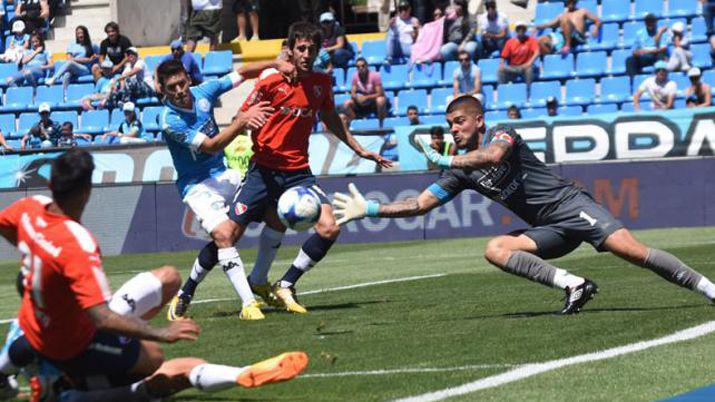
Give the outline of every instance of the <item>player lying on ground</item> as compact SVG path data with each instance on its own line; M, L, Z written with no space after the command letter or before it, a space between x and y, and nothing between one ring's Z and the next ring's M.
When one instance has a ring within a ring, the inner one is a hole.
M165 106L160 115L160 125L178 175L177 186L184 203L189 207L200 222L202 227L214 239L199 252L188 279L177 296L172 301L167 314L169 321L184 315L198 283L218 262L242 301L240 319L255 320L264 318L247 281L243 266L238 256L233 235L237 226L227 217L228 199L234 195L242 179L240 172L225 167L223 155L224 148L247 128L255 130L264 124L273 110L266 102L258 103L239 113L229 126L219 131L213 113L214 107L220 96L236 87L246 78L256 77L263 69L274 68L287 75L295 75L295 66L283 61L277 61L246 64L235 71L219 79L209 80L195 87L190 87L191 79L180 60L170 60L159 64L156 73L157 88L163 96Z
M308 164L308 147L309 139L317 114L330 131L359 156L376 162L385 167L392 164L375 153L366 150L347 132L334 108L331 76L311 71L322 41L320 28L308 23L291 24L288 37L289 61L297 69L297 76L293 79L281 74L267 74L260 79L241 110L246 111L266 100L275 111L263 126L252 132L254 154L250 167L229 211L229 216L236 224L236 230L231 238L234 242L240 239L249 223L256 221L265 221L266 227L259 243L259 253L254 268L249 277L249 281L254 292L270 304L277 302L291 312L306 313L306 309L295 300L294 285L303 274L322 260L339 235L339 227L336 223L329 200L318 186ZM322 201L320 218L315 227L315 233L305 241L293 263L284 276L271 287L268 281L268 272L286 229L277 217L276 208L277 200L284 191L296 185L312 188ZM237 252L233 256L235 262L242 265ZM181 302L187 305L190 300Z
M421 215L449 201L464 190L474 190L504 206L529 224L530 228L494 238L487 243L484 255L489 262L505 271L547 285L566 290L566 302L561 314L578 313L582 306L599 290L594 282L569 273L548 263L546 259L558 258L571 252L583 242L587 242L600 251L607 251L632 263L651 270L669 281L702 294L712 301L715 296L715 286L707 279L667 252L649 247L637 241L625 227L584 190L556 175L534 155L522 138L509 126L500 126L487 131L481 103L471 96L462 96L452 101L447 108L446 117L458 148L469 152L455 156L441 156L425 144L421 146L430 161L445 169L439 179L417 197L385 204L365 199L354 185L350 185L350 195L336 193L334 203L339 224L367 216L396 218Z
M240 385L249 387L292 378L307 366L307 356L301 352L287 353L257 364L243 368L210 364L200 358L190 357L164 361L162 349L157 342L173 343L182 340L194 341L199 336L199 326L190 319L177 321L164 328L153 327L144 321L157 313L178 288L181 279L175 268L167 266L138 276L122 286L117 296L113 298L102 268L100 251L92 234L79 223L91 192L91 179L94 166L91 155L82 150L73 149L53 160L50 180L51 198L38 196L21 199L0 213L0 234L23 253L24 294L19 314L19 323L24 335L16 339L0 357L0 374L12 374L38 357L47 361L67 375L75 386L88 387L101 383L115 388L72 393L74 401L147 401L191 387L210 391Z

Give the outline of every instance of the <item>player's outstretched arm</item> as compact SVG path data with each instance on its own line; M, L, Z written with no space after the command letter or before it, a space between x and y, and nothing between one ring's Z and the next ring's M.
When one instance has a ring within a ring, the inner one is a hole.
M248 63L246 63L236 69L236 72L246 79L254 78L259 76L263 70L273 68L292 79L297 74L295 66L293 64L283 60L271 60L271 61Z
M200 331L199 325L190 319L185 319L172 322L169 326L160 328L151 326L149 324L138 318L130 316L122 316L110 310L106 304L100 304L85 310L90 318L98 329L129 337L146 340L169 343L173 343L182 340L186 340L193 341L197 339Z
M350 195L337 192L334 195L333 206L338 225L342 225L350 221L367 217L383 217L390 218L409 217L423 215L441 204L437 197L430 190L425 190L417 198L410 198L386 204L380 204L376 201L366 200L354 184L350 182L349 187Z
M274 110L267 101L263 101L252 106L244 112L239 112L236 118L232 121L230 125L221 130L216 136L210 138L206 137L201 143L199 150L204 153L212 154L223 151L226 146L237 136L247 128L251 129L255 129L262 126L267 120L270 115Z
M486 146L468 152L461 155L449 156L442 155L438 153L427 143L421 139L417 139L427 159L436 165L443 168L470 168L474 169L488 167L500 164L511 153L511 145L505 141L499 141L493 142Z
M320 111L321 119L328 129L330 131L339 139L348 146L359 156L365 159L372 160L379 164L382 167L390 167L394 164L392 162L384 158L377 153L365 150L345 128L338 114L334 109L329 111Z

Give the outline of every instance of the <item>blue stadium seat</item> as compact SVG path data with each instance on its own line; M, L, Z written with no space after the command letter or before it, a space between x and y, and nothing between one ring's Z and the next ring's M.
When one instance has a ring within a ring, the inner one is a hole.
M517 83L515 84L501 84L497 89L497 101L495 105L497 109L505 109L512 105L516 105L517 107L521 108L523 104L527 103L527 88L525 83Z
M109 124L108 131L113 130L117 130L124 119L124 114L120 107L119 109L118 107L113 109L110 115L110 120Z
M538 108L530 108L521 110L522 118L523 119L536 119L542 117L547 116L547 112L546 108L540 107Z
M444 113L448 104L453 98L453 88L436 88L431 91L431 103L430 110L436 113Z
M345 77L345 82L344 87L340 90L346 92L350 92L352 88L352 79L354 75L357 71L356 67L349 67L346 72Z
M608 59L605 50L596 52L580 53L577 58L575 76L580 78L583 77L591 77L600 76L604 74L607 67L607 63Z
M498 71L500 60L498 59L481 59L477 64L481 71L483 83L496 83L498 80Z
M408 106L413 105L419 109L420 114L429 114L429 109L428 102L427 91L423 89L419 89L415 90L410 90L400 91L398 95L398 102L397 115L406 115Z
M705 20L703 17L699 17L691 19L691 42L694 43L707 42L707 30Z
M93 145L93 142L84 138L85 137L76 137L75 140L78 147L88 147Z
M344 91L345 85L345 73L346 75L345 69L341 68L334 68L332 75L334 80L333 86L334 92L339 92Z
M626 76L621 76L617 77L613 77L603 78L600 82L601 88L600 103L618 103L626 100L630 98L632 93L630 83L630 78Z
M579 46L579 51L611 50L618 47L620 40L620 26L616 23L603 24L598 39L590 38L588 42L584 45Z
M157 132L154 138L154 141L157 142L162 142L164 141L163 137L162 132Z
M348 67L353 66L354 66L359 52L359 47L357 41L350 41L349 44L351 45L353 52L353 57L349 60L348 65Z
M378 119L356 119L351 121L350 126L350 130L374 130L380 128Z
M623 0L602 0L601 19L605 22L622 22L628 20L630 17L630 11L631 2Z
M10 136L14 134L16 130L15 125L15 115L10 113L11 114L0 114L0 132L6 136Z
M12 139L14 140L8 140L6 141L9 146L16 150L19 150L21 147L21 140L17 139Z
M408 120L407 117L389 117L384 119L383 124L383 128L392 128L400 126L406 126L410 125ZM422 119L426 116L421 116L420 119Z
M701 78L702 82L707 83L711 88L711 92L715 94L715 70L709 70L702 73L702 77Z
M589 10L592 14L597 15L598 15L597 1L595 0L580 0L577 5L579 9L585 9Z
M153 72L159 64L161 60L166 56L164 55L151 55L144 57L144 60L146 65L149 70ZM199 66L201 66L201 62L199 60ZM194 53L195 55L198 53Z
M583 114L583 110L581 106L560 106L557 113L560 116L580 116Z
M561 84L557 81L543 81L541 82L534 82L531 87L530 94L530 100L529 104L532 106L544 106L548 97L552 96L561 101Z
M565 100L567 105L584 105L592 103L595 97L595 79L579 79L577 80L570 80L566 82L566 91Z
M35 104L38 105L45 102L50 104L51 108L55 108L61 105L64 101L64 93L62 85L56 85L54 86L38 86L36 92L35 100Z
M412 78L410 82L410 87L415 88L430 88L438 85L441 75L441 66L437 63L432 63L430 64L421 64L413 66L412 74Z
M22 136L26 134L39 120L39 115L35 112L26 112L19 115L17 132L16 130L14 136Z
M492 121L499 120L505 120L508 118L507 115L507 111L505 110L491 110L493 111L489 111L485 112L485 119L490 125Z
M78 126L79 128L78 121L78 116L76 112L72 111L56 111L51 113L50 118L55 121L61 124L68 121L72 123L76 131Z
M668 0L668 11L666 16L671 17L690 17L698 15L698 0Z
M657 17L663 17L663 7L664 3L663 0L635 0L634 11L633 17L636 19L643 19L648 13L652 13Z
M420 118L421 123L427 125L446 125L446 116L443 114L438 114L434 115L422 116Z
M82 113L81 125L77 131L82 133L95 134L105 133L108 129L109 125L109 111L105 109L103 110L94 110L86 111Z
M385 40L373 40L369 41L363 41L362 46L361 54L366 60L370 65L376 65L382 63L385 58L387 53L386 42Z
M442 78L439 82L439 86L447 86L447 85L451 86L453 82L453 73L455 69L460 68L459 61L447 61L443 66L443 73ZM483 71L482 74L483 76Z
M206 55L202 71L204 75L222 75L228 73L232 68L232 60L233 54L229 49L225 51L209 51Z
M542 72L540 78L545 80L569 78L572 76L573 66L573 54L569 53L565 58L558 54L554 55L548 55L544 57L544 63Z
M652 109L651 103L649 100L645 100L641 99L640 104L640 110L643 111L651 111ZM620 110L626 112L634 112L633 102L627 102L622 105Z
M334 95L334 102L336 107L338 107L351 97L349 93L345 93L341 94L338 94Z
M609 103L607 104L593 104L587 106L587 113L590 114L617 113L618 109L617 104L613 103Z
M653 74L640 74L633 77L632 88L632 92L635 93L638 89L643 81L652 75Z
M384 89L389 90L399 89L406 88L407 84L409 80L409 69L408 65L394 65L382 69L380 72Z
M537 3L535 12L534 21L533 21L535 25L546 23L550 21L563 12L564 8L563 3Z
M693 44L691 47L691 51L693 56L692 61L693 66L700 67L698 68L705 69L712 67L712 59L710 56L710 44Z
M159 125L159 115L164 107L157 106L153 106L144 108L142 112L141 121L146 131L159 131L162 129Z
M7 89L6 96L6 100L4 105L0 107L0 111L5 112L9 112L36 111L36 108L33 104L33 87L11 87Z
M86 96L92 94L94 91L94 85L90 84L70 84L67 89L66 100L62 106L68 108L77 108L81 107L81 99Z
M490 85L483 85L482 88L482 92L484 97L483 102L483 106L487 109L491 109L494 102L494 86Z
M632 49L620 49L618 50L614 50L611 55L611 67L606 70L606 74L611 75L622 75L626 73L626 59L632 55Z
M625 48L632 48L635 42L636 34L639 30L645 28L643 22L637 21L630 21L623 24L623 37L622 46Z
M691 85L690 81L685 72L673 72L669 74L669 78L674 81L677 85L678 91L677 97L684 97L683 91Z

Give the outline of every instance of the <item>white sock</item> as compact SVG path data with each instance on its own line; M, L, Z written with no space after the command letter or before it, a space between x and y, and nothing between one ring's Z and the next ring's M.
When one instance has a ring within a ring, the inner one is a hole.
M715 299L715 285L707 278L703 276L697 285L697 290L706 297L711 300Z
M119 290L115 292L109 304L109 308L116 313L122 315L131 315L137 317L141 317L149 311L159 306L162 299L162 284L160 280L150 272L145 272L135 276L121 286Z
M190 273L190 278L196 282L201 283L210 270L208 270L204 268L200 265L199 260L200 259L196 258L193 265L192 269Z
M237 378L245 368L241 368L229 366L205 363L197 366L192 369L189 374L189 380L193 387L202 391L208 391L208 392L226 389L236 386L237 382Z
M304 252L302 248L301 248L292 265L301 270L305 272L309 271L313 267L318 263L313 260Z
M253 284L265 284L269 282L268 274L282 241L284 234L284 232L277 231L267 226L265 226L262 231L259 240L258 252L254 266L250 274L250 279Z
M251 290L246 277L243 264L238 252L235 247L219 248L218 255L219 263L237 293L242 300L243 305L245 306L256 300Z
M556 269L553 281L553 286L563 289L570 288L578 286L584 283L585 279L571 274L565 270L561 269Z

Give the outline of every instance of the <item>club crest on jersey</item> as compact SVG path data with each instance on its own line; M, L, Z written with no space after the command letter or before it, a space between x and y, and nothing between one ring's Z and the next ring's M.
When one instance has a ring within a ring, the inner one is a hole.
M506 131L498 131L493 137L491 141L491 142L502 141L508 142L512 146L514 142L514 139L511 134Z
M239 216L246 212L248 208L247 207L245 204L241 203L236 203L234 210L235 215Z
M320 86L314 86L313 89L314 93L317 98L320 98L322 94L322 87Z
M202 98L198 100L198 106L199 110L205 113L206 113L210 110L211 106L211 105L208 99L204 98Z

